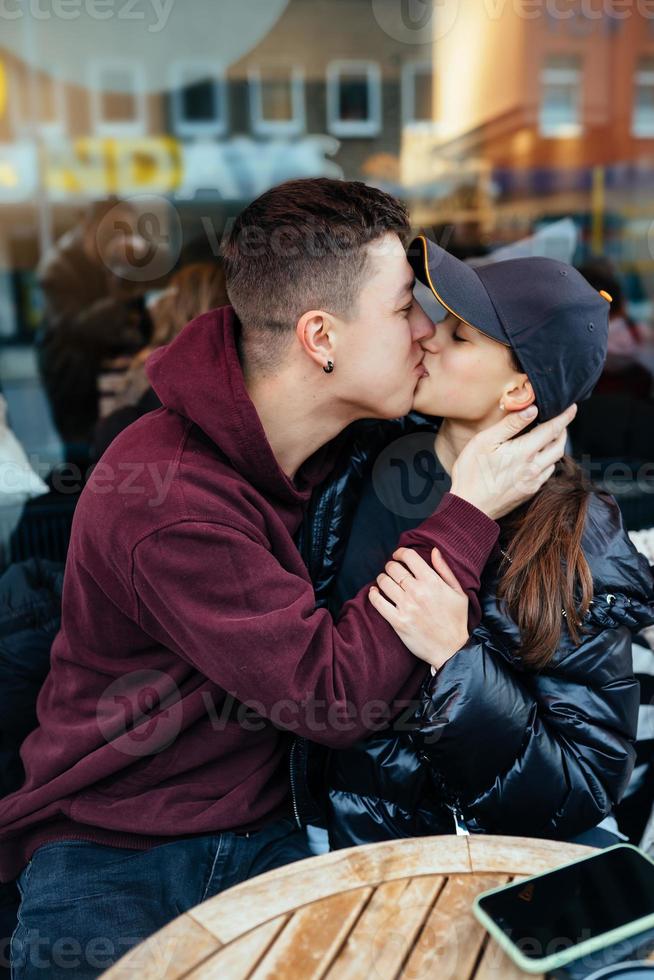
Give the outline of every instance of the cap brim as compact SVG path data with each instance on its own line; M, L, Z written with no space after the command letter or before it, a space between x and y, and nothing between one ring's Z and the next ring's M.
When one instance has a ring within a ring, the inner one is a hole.
M510 340L484 286L475 270L453 256L438 245L421 235L411 242L407 254L408 260L418 280L428 287L438 302L447 310L461 320L500 343L511 347Z

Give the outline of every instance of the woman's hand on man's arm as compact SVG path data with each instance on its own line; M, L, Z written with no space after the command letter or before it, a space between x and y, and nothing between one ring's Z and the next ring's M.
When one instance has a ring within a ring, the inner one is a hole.
M386 564L385 571L377 577L377 585L370 588L369 601L394 630L405 645L415 656L438 669L468 641L468 598L438 550L434 548L432 552L432 567L411 548L400 548L393 555L393 559Z

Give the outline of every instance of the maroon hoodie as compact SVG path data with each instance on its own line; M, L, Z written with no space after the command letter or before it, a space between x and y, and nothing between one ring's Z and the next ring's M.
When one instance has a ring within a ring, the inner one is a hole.
M345 606L336 624L325 609L316 609L311 582L293 540L312 489L330 471L340 440L330 443L305 463L292 483L280 469L246 389L237 353L234 312L228 307L200 316L169 346L152 355L147 370L164 407L131 425L109 446L83 493L76 510L64 581L62 625L53 646L50 672L38 699L38 726L21 749L27 777L23 788L0 802L0 878L13 879L41 843L59 839L81 839L136 849L182 837L230 829L253 830L289 811L288 730L337 748L353 743L376 723L369 702L414 698L426 671L367 600L367 588ZM448 494L435 515L400 540L429 559L432 546L440 547L465 589L472 595L497 536L497 525L461 499Z

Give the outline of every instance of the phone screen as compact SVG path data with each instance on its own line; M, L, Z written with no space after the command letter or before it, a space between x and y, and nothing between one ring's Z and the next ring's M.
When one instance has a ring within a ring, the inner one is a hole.
M480 899L479 906L529 959L540 959L654 913L654 864L632 848L619 846L571 865L545 874L537 878L508 886L500 892Z

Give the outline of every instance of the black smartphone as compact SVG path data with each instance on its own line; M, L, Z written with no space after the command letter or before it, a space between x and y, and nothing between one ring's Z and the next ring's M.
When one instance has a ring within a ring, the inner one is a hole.
M620 844L558 868L484 893L475 899L473 910L476 916L519 967L528 973L543 973L556 970L581 957L587 957L608 946L622 943L639 933L654 928L654 861L634 846Z

